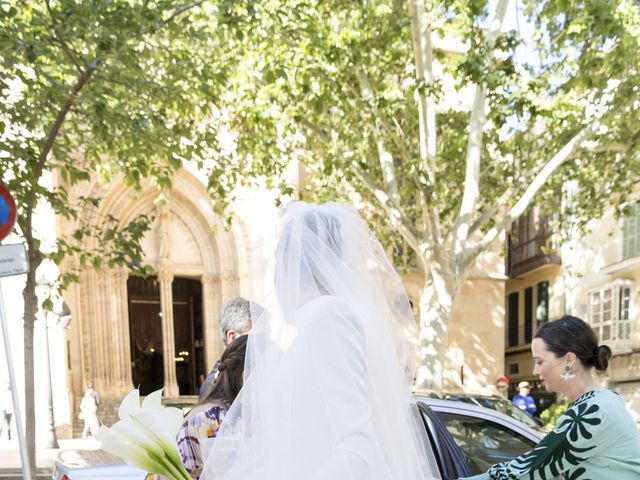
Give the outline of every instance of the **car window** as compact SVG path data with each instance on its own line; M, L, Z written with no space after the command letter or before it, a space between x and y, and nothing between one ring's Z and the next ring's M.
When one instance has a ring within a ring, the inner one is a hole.
M482 473L495 463L509 461L534 447L535 443L509 428L489 420L458 414L439 412L447 429L456 443L464 453L474 475Z
M530 427L535 429L540 430L540 425L529 415L517 407L511 402L507 400L499 400L488 398L481 398L477 400L479 404L487 408L491 408L495 410L510 416L520 421Z

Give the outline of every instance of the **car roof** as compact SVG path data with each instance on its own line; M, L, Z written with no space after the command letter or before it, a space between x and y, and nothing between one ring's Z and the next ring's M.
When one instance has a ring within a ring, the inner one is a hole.
M496 410L468 403L453 400L449 400L414 394L413 397L413 403L422 402L436 411L464 415L468 415L493 421L509 427L513 430L517 431L533 440L538 441L544 437L543 433L534 429L512 417Z

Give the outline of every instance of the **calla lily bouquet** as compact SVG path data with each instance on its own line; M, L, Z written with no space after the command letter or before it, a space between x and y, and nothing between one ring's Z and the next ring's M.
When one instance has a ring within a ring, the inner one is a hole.
M127 464L145 471L163 476L170 480L191 480L190 475L183 466L176 442L177 433L183 420L183 415L180 409L172 407L162 407L161 402L162 389L156 391L145 397L141 406L139 390L135 388L122 401L118 413L120 420L111 427L101 426L96 438L101 444L101 449L124 459Z

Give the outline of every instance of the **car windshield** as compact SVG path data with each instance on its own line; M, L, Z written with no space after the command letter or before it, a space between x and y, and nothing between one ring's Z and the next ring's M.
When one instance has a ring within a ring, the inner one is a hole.
M530 416L518 408L510 401L506 399L494 396L468 395L457 395L448 395L444 398L451 400L477 405L495 410L518 420L531 428L539 431L543 431L542 427Z
M508 400L489 397L474 397L475 400L482 406L486 408L490 408L510 416L520 421L528 426L537 430L540 430L540 425L529 415L521 410Z

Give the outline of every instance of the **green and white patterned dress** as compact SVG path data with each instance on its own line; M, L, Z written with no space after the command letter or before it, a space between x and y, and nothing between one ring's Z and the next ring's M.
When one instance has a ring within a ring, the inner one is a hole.
M494 465L485 473L467 478L474 480L515 480L519 479L550 480L557 476L566 480L640 480L640 434L620 395L610 390L600 390L587 392L570 404L567 410L558 420L554 429L532 450L508 462Z

